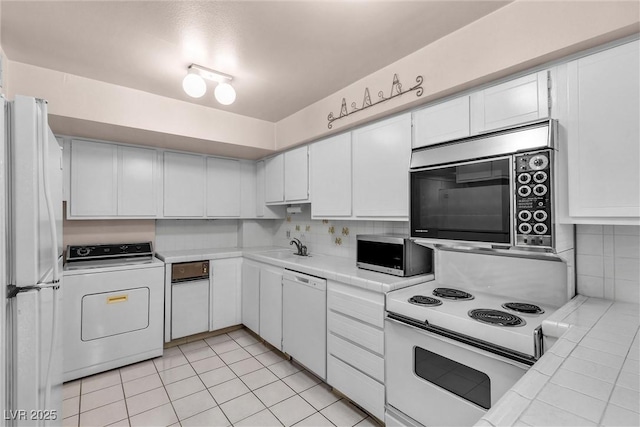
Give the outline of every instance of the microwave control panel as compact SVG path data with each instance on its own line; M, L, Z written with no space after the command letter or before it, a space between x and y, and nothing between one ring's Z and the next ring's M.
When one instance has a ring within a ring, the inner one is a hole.
M515 155L515 226L516 246L548 248L553 248L553 235L552 208L553 194L551 167L552 163L551 150Z

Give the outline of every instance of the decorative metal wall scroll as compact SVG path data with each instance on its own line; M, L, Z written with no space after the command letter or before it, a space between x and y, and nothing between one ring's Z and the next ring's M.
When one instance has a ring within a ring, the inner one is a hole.
M352 112L348 111L345 98L342 99L340 113L338 117L334 117L333 111L328 116L328 128L332 130L332 123L337 120L341 119L357 112L361 111L409 92L416 91L416 96L421 96L423 92L422 84L423 80L423 76L417 76L416 79L417 84L409 89L402 91L402 85L399 80L397 74L394 74L390 95L385 97L383 91L379 91L378 94L379 99L375 102L372 102L368 88L365 88L362 106L358 108L355 101L351 103Z

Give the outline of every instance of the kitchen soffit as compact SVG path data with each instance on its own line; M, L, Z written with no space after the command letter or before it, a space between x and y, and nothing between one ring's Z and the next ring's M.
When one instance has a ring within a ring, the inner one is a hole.
M69 1L2 1L1 26L2 47L9 59L119 85L256 118L275 122L288 116L387 65L506 5L508 1L258 1L151 1L91 1L87 2ZM233 75L238 100L231 106L220 106L211 95L195 100L187 96L181 87L187 65L197 63Z

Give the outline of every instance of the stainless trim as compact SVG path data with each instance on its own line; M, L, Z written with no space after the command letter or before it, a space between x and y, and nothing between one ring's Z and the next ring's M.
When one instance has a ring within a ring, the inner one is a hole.
M522 353L494 344L462 334L434 325L428 323L428 321L421 322L393 312L387 312L385 320L405 326L435 334L497 355L523 364L531 367L538 359L533 356Z
M490 255L551 261L564 262L562 258L553 252L548 248L538 248L534 247L528 248L515 246L510 249L508 245L502 245L483 242L474 242L434 239L425 239L417 238L413 241L419 245L444 251L474 253Z
M377 265L361 262L357 262L356 265L359 268L379 272L393 275L403 277L405 277L405 271L398 269L394 269Z
M361 234L356 236L356 240L369 241L383 243L400 244L404 244L405 240L410 240L408 236L399 234L367 234L363 235Z
M410 169L414 169L464 161L492 157L524 151L547 148L554 148L555 142L555 120L542 120L511 128L478 135L428 147L413 150L411 158Z
M534 356L537 360L538 359L543 355L543 339L542 328L543 327L539 326L534 330L534 337L533 335L534 343Z

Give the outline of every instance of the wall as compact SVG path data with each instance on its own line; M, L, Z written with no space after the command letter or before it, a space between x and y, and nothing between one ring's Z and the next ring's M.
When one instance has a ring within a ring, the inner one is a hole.
M176 147L186 150L191 146L205 153L251 158L256 158L271 152L275 147L273 123L165 97L129 88L17 62L10 61L12 71L9 84L11 98L16 94L27 95L47 99L49 104L50 124L55 133L149 145L156 145L168 139Z
M577 287L578 293L583 295L613 300L640 303L640 226L581 225L577 225L576 238L577 270Z
M280 150L307 141L338 132L388 114L413 107L562 57L640 31L640 2L618 1L516 1L358 81L276 123L276 148ZM382 90L388 95L393 76L396 72L405 89L413 86L417 75L424 76L424 93L419 98L412 92L335 122L331 131L327 127L327 115L331 112L339 116L342 98L346 99L348 107L354 101L361 105L365 88L369 88L375 103L377 91Z
M308 247L310 253L329 255L343 257L351 259L355 262L356 256L356 234L375 234L392 233L409 234L408 222L336 220L311 220L310 205L302 205L302 213L291 215L283 220L275 220L271 228L273 235L273 245L292 248L289 244L292 238L297 238ZM287 238L287 231L291 233Z
M156 243L155 247L157 252L191 249L220 248L238 247L238 232L239 220L193 220L157 220L156 225Z
M63 225L63 242L65 250L68 245L124 243L155 241L155 220L74 220L70 221L65 219Z

